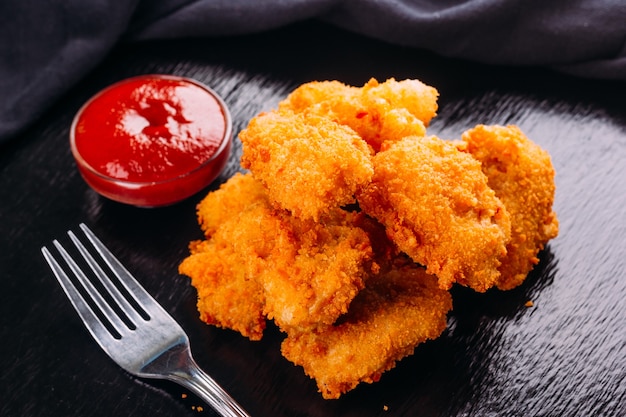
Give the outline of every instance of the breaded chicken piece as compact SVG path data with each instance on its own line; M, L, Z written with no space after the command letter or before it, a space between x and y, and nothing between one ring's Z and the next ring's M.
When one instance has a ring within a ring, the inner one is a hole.
M400 253L398 246L388 238L386 231L385 226L373 218L362 212L355 219L355 225L364 231L368 236L371 243L373 254L373 259L371 269L372 272L377 273L390 270L393 262L397 260Z
M211 241L195 241L190 245L191 253L179 266L179 272L191 278L191 284L197 291L197 307L201 320L208 324L237 331L252 340L261 340L267 322L263 313L264 300L261 286L250 274L249 270L245 266L247 260L230 245L224 242Z
M491 126L479 125L463 134L460 149L469 153L482 163L482 170L487 176L489 185L504 204L511 218L511 240L507 246L507 253L499 269L501 274L496 283L497 287L503 290L511 289L521 284L532 269L538 262L537 254L549 240L558 235L558 220L552 208L555 190L554 178L555 174L549 154L525 136L517 126Z
M364 279L378 268L374 263L369 235L356 224L363 215L338 209L331 210L323 222L299 219L282 210L274 209L261 191L263 187L250 173L233 177L223 187L204 198L234 209L229 216L225 217L207 242L196 246L210 249L211 257L216 255L216 248L227 248L226 256L218 256L214 259L186 260L180 266L180 272L191 277L193 285L216 286L208 289L196 287L199 293L205 294L213 300L200 300L203 317L210 317L221 326L252 334L243 324L250 321L249 311L239 313L232 309L232 304L238 302L244 305L249 302L256 303L252 311L258 314L260 302L263 315L275 320L276 324L284 330L292 328L307 329L332 323L348 310L348 305L364 285ZM251 297L252 288L260 287L261 295ZM235 290L239 284L247 297L240 297ZM220 270L226 275L217 277L211 275ZM204 201L198 206L207 207ZM200 216L200 223L207 220ZM218 288L225 283L227 288ZM208 263L207 270L201 268ZM245 315L238 319L237 314Z
M263 290L256 277L263 266L261 262L273 246L268 247L268 241L261 235L266 234L271 235L278 222L272 223L266 220L271 217L271 209L264 187L249 174L237 173L215 191L208 194L197 206L198 221L208 240L191 242L190 247L191 254L179 265L179 272L191 278L191 285L197 289L198 297L197 307L202 321L219 327L232 329L253 340L260 340L267 324L263 310L265 304ZM256 240L252 240L247 234L247 228L253 228L260 234Z
M370 150L365 142L353 131L326 118L311 114L297 114L286 111L274 111L256 116L240 134L243 145L241 163L243 167L250 170L259 181L266 187L269 198L279 207L287 210L297 217L318 220L332 209L355 202L354 194L370 181L373 171L370 158Z
M324 223L298 219L283 212L277 214L280 224L273 237L264 236L275 241L275 246L266 260L265 269L260 271L258 278L264 290L266 315L285 331L292 329L307 330L334 323L339 316L347 311L349 305L357 294L364 286L365 281L376 268L372 263L373 252L369 238L365 231L356 226L356 219L363 215L356 213L349 213L336 208L326 219ZM252 236L256 235L256 231L249 231Z
M222 184L218 190L210 193L204 198L200 202L197 207L197 216L201 229L207 237L212 236L220 225L232 218L233 213L237 213L242 212L249 204L261 203L269 206L269 202L266 191L260 182L251 179L250 175L237 172L228 181Z
M445 329L448 311L453 307L450 293L438 287L436 277L426 274L423 268L412 265L401 268L397 268L369 280L366 287L353 301L348 312L338 323L315 332L302 333L290 332L282 344L282 354L295 364L303 367L306 374L315 379L319 390L325 399L336 399L362 382L370 383L378 381L384 372L394 367L397 361L413 353L416 346L424 341L437 338Z
M339 97L343 97L349 99L358 93L358 88L350 86L338 81L334 80L332 81L313 81L301 85L291 92L288 97L279 103L279 109L292 111L296 113L304 112L311 107L326 101Z
M278 105L280 109L301 112L306 111L330 118L339 123L350 127L356 132L377 152L384 141L397 141L407 136L423 136L426 132L425 127L436 114L438 94L437 90L417 80L409 80L397 81L393 77L380 85L374 78L360 88L347 86L337 81L313 82L300 86Z
M500 259L506 254L506 245L510 239L510 218L504 206L490 187L478 161L471 156L456 149L454 145L434 137L411 137L392 144L373 158L375 172L371 184L357 196L362 209L385 225L390 239L416 262L426 267L429 273L437 275L441 288L448 289L456 282L482 292L496 284L499 274Z
M436 115L438 107L438 91L434 88L416 79L408 79L400 81L391 78L383 83L379 83L373 78L366 84L362 88L364 96L374 100L382 99L392 108L405 108L411 114L428 126L430 122Z

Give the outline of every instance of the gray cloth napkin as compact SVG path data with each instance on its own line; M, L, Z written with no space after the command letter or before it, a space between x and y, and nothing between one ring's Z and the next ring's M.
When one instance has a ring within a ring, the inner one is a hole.
M549 67L584 77L626 80L626 1L621 0L276 0L5 0L0 3L0 143L16 135L36 119L73 85L95 67L117 43L170 38L223 36L256 33L307 19L319 19L353 32L401 45L430 50L442 55L493 64Z

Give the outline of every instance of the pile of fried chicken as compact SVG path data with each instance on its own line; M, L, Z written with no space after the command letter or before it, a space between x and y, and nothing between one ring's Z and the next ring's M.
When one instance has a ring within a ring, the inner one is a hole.
M196 211L205 240L190 243L190 254L178 268L197 290L200 319L207 323L236 331L252 340L261 340L268 319L286 334L281 349L284 356L314 378L324 399L338 398L362 382L373 383L422 342L439 337L445 329L452 302L449 290L455 283L483 292L493 287L505 290L519 286L538 261L538 253L558 232L558 222L553 209L555 174L549 154L530 140L515 126L478 126L463 133L459 140L444 140L426 133L426 128L437 111L438 90L417 80L377 82L374 78L361 87L352 87L337 81L310 82L295 89L275 110L258 114L239 135L243 145L241 164L247 173L238 173L201 201Z

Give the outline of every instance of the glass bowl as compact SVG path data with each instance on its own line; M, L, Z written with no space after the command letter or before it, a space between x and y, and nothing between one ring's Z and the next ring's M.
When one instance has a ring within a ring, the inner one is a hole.
M224 101L209 87L190 78L158 74L139 76L120 81L102 90L85 103L74 117L70 132L70 146L79 171L86 183L99 194L114 201L140 207L158 207L177 203L199 192L218 177L228 162L233 141L231 116Z

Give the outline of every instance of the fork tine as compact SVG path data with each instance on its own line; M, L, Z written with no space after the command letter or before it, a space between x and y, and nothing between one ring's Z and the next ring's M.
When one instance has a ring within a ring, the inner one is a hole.
M90 305L85 300L82 295L50 252L45 246L41 250L43 255L66 295L86 326L88 330L97 341L111 338L111 333L100 320ZM68 258L73 263L61 245L56 241L53 242L66 261L66 263ZM80 282L84 285L84 282Z
M138 322L142 319L139 312L132 306L113 283L98 263L72 231L68 231L68 235L102 285L132 323L136 326Z
M115 312L107 301L105 301L102 295L94 286L74 260L61 245L56 239L53 243L82 286L86 291L92 300L110 323L114 329L120 336L127 332L127 327L119 315Z
M150 310L156 310L165 312L161 306L156 301L139 283L133 276L96 236L85 224L81 223L79 226L96 250L130 295L142 308L149 317L151 315Z
M176 382L196 393L222 416L235 417L245 417L249 416L214 380L198 367L191 354L188 337L180 326L143 288L117 259L83 223L80 227L93 247L88 249L71 230L68 235L89 267L85 271L90 270L90 279L57 239L52 242L67 265L62 268L48 249L44 246L41 251L58 281L88 330L98 344L117 364L130 373L139 377L166 379ZM111 272L116 276L118 282L111 282ZM94 273L104 290L94 279ZM140 317L142 308L146 317ZM132 324L134 317L139 320ZM94 250L98 252L100 260Z

